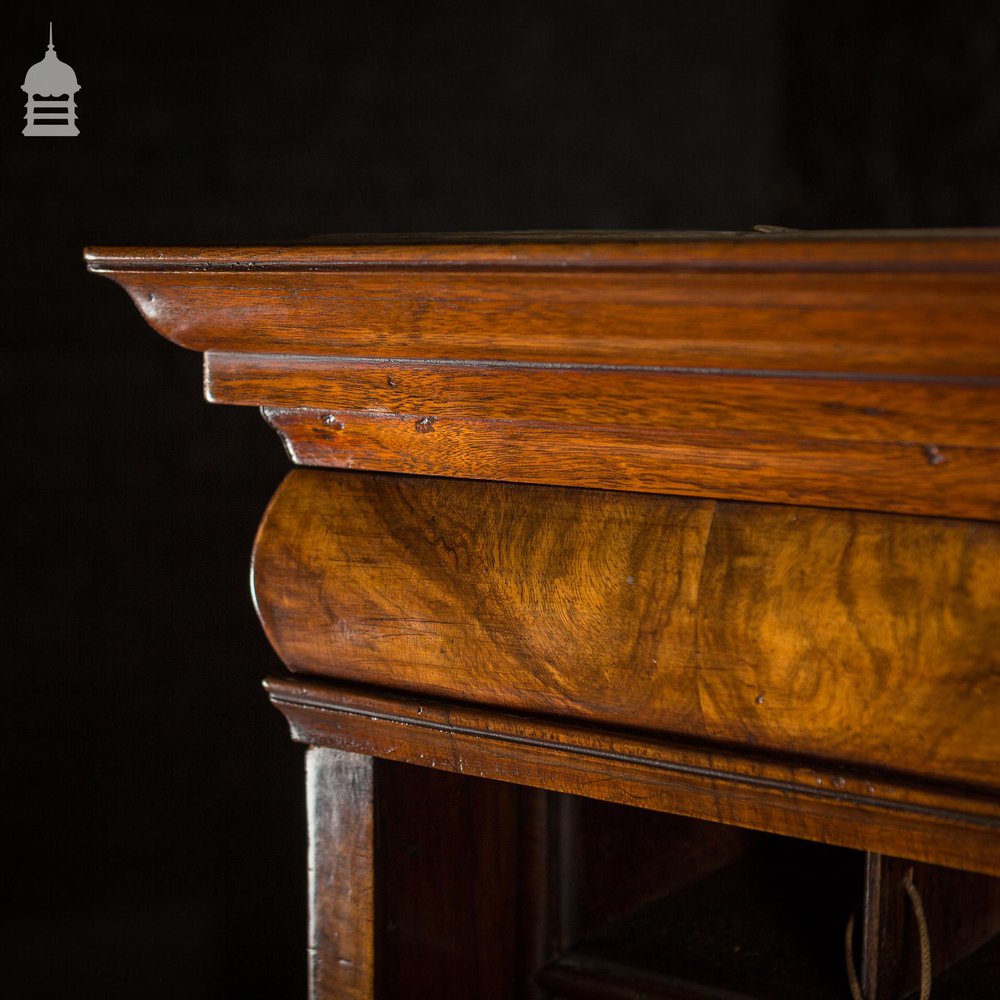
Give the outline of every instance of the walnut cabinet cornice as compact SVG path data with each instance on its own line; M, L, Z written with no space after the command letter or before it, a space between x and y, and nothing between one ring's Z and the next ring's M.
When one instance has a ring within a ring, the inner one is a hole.
M341 238L291 246L89 249L87 266L121 284L156 331L204 356L204 392L211 402L259 406L296 464L266 511L254 549L254 597L263 626L290 674L268 681L269 694L309 750L312 996L427 996L847 996L822 969L786 956L784 986L723 940L702 969L667 928L775 856L793 857L817 877L818 908L844 909L843 886L858 883L856 966L865 998L892 998L920 985L901 872L911 870L937 957L934 984L971 983L1000 926L1000 231L772 234L543 233ZM781 918L748 921L782 955ZM675 942L652 959L634 943L659 933Z

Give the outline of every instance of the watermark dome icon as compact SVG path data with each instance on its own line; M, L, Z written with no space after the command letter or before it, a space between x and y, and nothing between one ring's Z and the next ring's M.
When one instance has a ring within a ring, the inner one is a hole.
M79 136L76 120L75 94L81 89L73 69L57 57L52 40L52 25L50 21L48 49L43 59L28 69L22 89L28 96L26 108L26 126L23 130L23 135L36 136Z

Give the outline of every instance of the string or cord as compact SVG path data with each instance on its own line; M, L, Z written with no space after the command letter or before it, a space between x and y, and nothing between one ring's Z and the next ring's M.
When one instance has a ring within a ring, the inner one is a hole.
M932 970L929 932L921 897L913 881L913 870L911 866L907 871L903 881L903 885L911 901L918 928L920 948L920 1000L929 1000L931 992Z
M931 952L929 932L921 897L913 881L913 870L911 866L904 876L902 883L911 902L918 929L920 952L920 985L919 1000L930 1000L932 976ZM845 955L848 981L852 1000L865 1000L857 976L853 951L853 939L855 923L855 916L853 912L849 918L845 933Z
M848 921L845 934L845 951L847 974L852 1000L865 1000L857 977L853 952L853 940L855 921L855 916L852 911Z

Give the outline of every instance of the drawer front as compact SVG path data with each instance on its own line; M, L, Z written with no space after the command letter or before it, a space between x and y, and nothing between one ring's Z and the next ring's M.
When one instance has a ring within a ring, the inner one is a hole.
M506 708L943 778L997 788L1000 753L1000 638L997 609L1000 528L991 523L577 489L298 469L289 474L264 517L255 549L253 577L258 613L280 657L296 671Z

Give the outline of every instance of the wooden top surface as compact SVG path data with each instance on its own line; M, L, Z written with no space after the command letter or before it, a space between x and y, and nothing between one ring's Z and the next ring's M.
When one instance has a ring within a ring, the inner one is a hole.
M878 267L910 269L939 268L1000 269L1000 229L943 229L931 230L688 232L658 231L542 231L416 234L338 234L276 244L162 247L95 246L84 250L88 267L94 272L161 270L335 269L355 265L413 266L628 267L735 269L820 267L862 269Z

